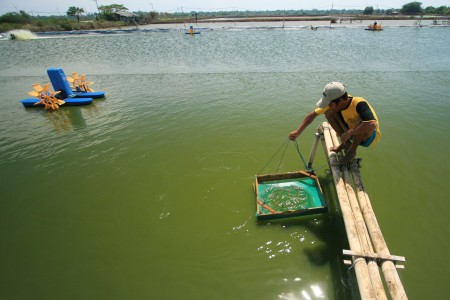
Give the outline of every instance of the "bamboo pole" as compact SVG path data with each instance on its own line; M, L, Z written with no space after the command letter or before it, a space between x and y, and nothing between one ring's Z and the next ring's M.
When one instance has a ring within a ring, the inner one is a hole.
M337 164L336 154L331 152L328 145L332 145L332 141L329 124L325 123L321 126L324 139L323 144L325 152L328 158L333 175L334 180L343 217L346 231L351 250L356 251L363 251L358 234L351 207L342 174ZM376 299L374 288L371 282L367 263L365 259L355 258L353 264L358 284L360 295L363 300L368 299Z
M377 253L381 255L389 256L390 254L386 243L378 223L368 195L363 184L359 170L356 164L352 162L351 167L359 201L362 212L371 236L374 247ZM400 300L408 299L395 265L392 261L386 260L381 262L381 267L391 296L393 300L402 299Z
M307 167L310 169L311 169L315 156L317 149L318 143L320 138L320 134L318 133L316 133L312 148L310 154L310 156Z
M359 210L364 220L372 245L378 255L385 257L389 257L390 253L378 223L367 193L363 184L360 172L356 162L351 162L351 172L357 193L357 197L359 206ZM394 300L400 299L401 300L408 299L406 293L399 277L395 264L390 260L381 260L381 267L391 298ZM339 144L335 131L330 129L330 132L334 146ZM349 171L344 171L344 180L350 182L351 178L347 176ZM377 277L377 274L371 272L370 274ZM369 261L369 273L371 269Z
M364 253L374 253L373 248L367 227L361 210L358 201L356 194L352 186L352 182L350 174L347 168L343 168L343 172L342 172L346 190L349 198L355 224L358 231L359 240ZM387 298L382 281L379 270L378 265L374 259L369 259L365 258L367 259L370 279L374 288L376 299L387 300ZM328 146L338 146L339 142L335 131L330 129L331 140L332 144Z

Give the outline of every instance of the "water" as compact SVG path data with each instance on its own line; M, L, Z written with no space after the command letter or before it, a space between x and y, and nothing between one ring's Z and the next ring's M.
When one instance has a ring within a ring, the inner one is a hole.
M383 137L375 149L358 149L358 156L363 158L362 176L391 254L406 256L406 269L399 272L410 299L442 299L450 294L446 280L450 275L445 251L448 247L449 184L448 89L450 82L450 28L412 28L392 27L380 32L368 32L358 28L326 30L214 30L191 37L175 31L101 35L61 36L24 41L0 41L0 92L2 99L0 118L0 263L1 267L0 298L13 299L353 299L355 292L351 274L342 263L342 249L349 249L326 166L318 171L325 195L332 205L328 215L257 224L255 218L254 177L314 106L325 84L334 80L345 82L351 94L367 98L379 115ZM24 109L18 101L26 97L34 82L47 83L47 67L62 67L68 76L73 72L86 75L94 90L106 91L107 97L85 107L66 107L54 113L36 109ZM304 168L294 147L289 145L280 166L281 172ZM318 119L298 138L303 155L309 154L315 130L323 119ZM326 164L320 146L314 163L318 169ZM275 171L279 156L262 173Z

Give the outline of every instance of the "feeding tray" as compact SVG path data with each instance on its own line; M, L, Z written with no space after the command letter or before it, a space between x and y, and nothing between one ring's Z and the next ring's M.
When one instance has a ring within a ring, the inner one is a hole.
M258 220L267 220L315 214L326 212L328 208L326 203L323 198L322 191L317 176L308 173L303 171L265 175L257 175L255 188L256 196L256 203L257 209L256 216Z

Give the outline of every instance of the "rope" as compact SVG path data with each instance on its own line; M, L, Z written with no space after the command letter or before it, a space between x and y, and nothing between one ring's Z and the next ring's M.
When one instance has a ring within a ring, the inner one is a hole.
M326 164L324 165L321 166L321 167L314 169L309 168L308 170L309 170L315 173L315 171L319 170L327 166Z
M289 140L284 141L282 144L277 150L274 154L264 166L258 173L259 174L264 170L284 146L284 150L277 167L276 173L278 173L280 166L286 152ZM266 205L265 201L267 200L263 198L263 202L259 205L261 205L272 213L273 214L275 214L278 213L269 207L264 207ZM273 188L272 186L271 190Z
M360 261L366 261L364 258L360 257L361 258L357 258L349 268L348 270L351 270L356 264L357 263Z
M298 153L301 158L303 163L305 167L305 170L309 171L313 173L315 173L315 171L319 170L327 166L325 165L324 165L318 168L314 169L313 169L309 167L301 153L297 140L294 140L295 146Z
M307 165L307 164L299 148L299 146L297 140L294 140L295 145L296 149L302 160L306 170L310 170Z
M287 147L289 140L287 140L282 143L282 144L276 151L274 154L269 160L262 168L258 173L259 174L270 164L274 158L282 148L283 146L287 146L284 148L287 148ZM280 164L282 159L284 158L282 157L278 166L278 168ZM284 157L284 154L286 150L287 149L285 149L283 155Z
M278 164L276 172L277 174L279 171L280 166L286 152L286 151L288 144L289 143L285 142L286 146L285 147L282 155Z
M274 154L258 173L259 174L268 166L284 146L284 150L280 159L277 166L276 173L278 173L282 162L284 157L290 140L289 139L285 141L284 141L280 147L278 148ZM307 163L304 158L300 150L297 140L294 140L294 145L302 161L306 171L314 172L317 170L324 168L327 165L324 165L316 169L309 168Z

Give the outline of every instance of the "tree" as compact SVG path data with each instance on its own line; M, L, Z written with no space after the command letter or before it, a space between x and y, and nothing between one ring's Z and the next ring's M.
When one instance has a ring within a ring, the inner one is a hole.
M14 12L10 12L0 16L0 22L9 23L23 24L27 24L31 22L31 16L29 15L25 12L21 10L19 13Z
M364 10L363 14L366 15L372 15L374 10L374 9L371 5L370 7L366 7Z
M151 23L157 20L159 13L155 12L156 11L146 12L139 11L137 12L132 12L137 15L139 20L143 22L144 24Z
M412 15L416 14L420 14L422 12L422 8L421 7L422 3L420 2L410 2L410 3L403 5L402 9L399 11L403 14Z
M84 10L85 9L73 6L72 6L70 7L69 7L67 12L65 13L69 16L76 16L79 23L80 21L80 17L84 12Z
M150 18L152 22L157 20L158 16L158 13L153 11L149 13Z
M434 14L436 10L434 7L430 6L429 6L425 8L424 13L427 14Z
M444 15L444 14L448 15L449 13L449 11L450 7L444 6L439 6L441 7L437 7L435 11L436 14L440 14Z
M121 4L110 4L112 5L107 5L99 6L98 9L105 20L114 20L114 14L117 12L124 11L128 11L128 8Z

